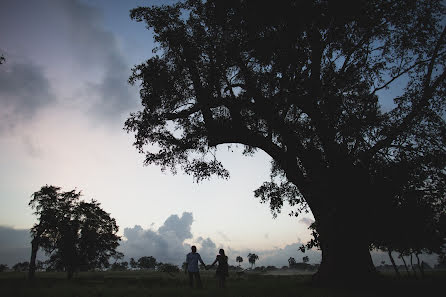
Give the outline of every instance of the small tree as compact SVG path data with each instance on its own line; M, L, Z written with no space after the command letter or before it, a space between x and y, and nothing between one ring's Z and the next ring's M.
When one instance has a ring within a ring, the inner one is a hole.
M180 270L178 266L168 263L159 263L161 264L157 265L157 269L159 272L163 272L167 273L172 276L175 274L173 273L178 273Z
M3 272L9 269L8 265L4 264L0 264L0 272Z
M115 271L126 271L128 268L128 262L124 261L125 262L116 262L112 264L110 270Z
M130 258L130 263L129 263L131 268L134 269L138 268L138 265L137 260L136 262L134 258Z
M239 265L240 268L242 261L243 263L243 258L241 256L237 256L236 259L236 261Z
M296 262L295 258L291 257L288 259L289 267L290 268L295 268L296 264Z
M151 256L145 256L140 258L139 258L137 263L139 268L142 269L155 269L157 262L155 258Z
M36 255L40 246L49 257L47 264L50 269L67 271L67 277L71 278L75 270L88 270L96 268L107 268L109 264L108 260L112 257L116 259L124 256L116 250L119 244L118 227L115 220L100 208L100 204L94 200L90 202L80 201L81 193L75 190L63 193L60 188L46 185L33 194L29 204L38 218L38 222L31 229L32 240L31 244L32 248L29 269L29 277L33 278L36 267Z
M248 260L251 265L251 270L252 268L255 264L256 260L260 259L259 258L258 255L257 255L253 253L249 253L247 257L248 257Z
M304 263L308 263L309 261L309 257L307 256L305 256L302 258L303 262Z
M16 271L20 272L27 271L29 267L29 262L25 261L26 262L21 262L17 263L13 266L12 267L13 270Z

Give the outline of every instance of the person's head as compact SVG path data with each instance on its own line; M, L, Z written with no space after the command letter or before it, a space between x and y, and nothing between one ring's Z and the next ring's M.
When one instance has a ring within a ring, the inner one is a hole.
M195 247L197 246L191 246L191 249L192 253L196 253L197 248Z
M221 256L225 256L225 254L224 249L220 249L219 252L219 253Z

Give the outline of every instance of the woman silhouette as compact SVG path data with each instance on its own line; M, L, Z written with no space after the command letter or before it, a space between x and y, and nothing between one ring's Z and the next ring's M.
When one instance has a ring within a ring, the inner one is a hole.
M228 275L229 275L228 270L228 258L225 254L224 250L220 248L219 253L219 255L217 255L215 261L210 265L212 266L216 263L218 262L218 266L216 272L216 274L218 282L218 287L221 288L225 288L225 280Z

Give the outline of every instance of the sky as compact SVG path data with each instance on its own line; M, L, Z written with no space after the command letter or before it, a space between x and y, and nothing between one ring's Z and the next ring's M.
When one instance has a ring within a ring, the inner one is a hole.
M179 173L174 175L155 166L143 166L143 156L132 146L133 136L123 130L124 123L130 112L140 110L138 87L132 87L127 82L132 67L151 57L154 45L151 33L143 24L132 21L129 17L129 10L138 6L159 5L170 1L48 0L4 0L0 12L0 52L7 60L0 68L0 223L2 234L10 234L15 230L23 236L23 229L28 229L37 221L28 204L31 194L45 184L58 186L67 191L75 188L82 191L84 200L95 199L116 219L125 240L121 248L128 248L134 254L154 253L136 237L159 239L170 246L171 254L177 248L181 256L191 244L215 249L208 254L215 255L219 248L243 252L271 253L309 240L308 222L312 220L311 214L297 218L288 216L287 207L277 219L273 219L268 206L254 198L253 191L269 178L270 158L261 151L252 157L241 156L242 148L221 146L218 154L231 175L229 181L216 178L196 184L192 177ZM171 218L177 218L188 232L182 235L177 232L173 237L161 230ZM16 248L4 235L0 247L8 246L13 252ZM299 252L293 247L294 257L299 258ZM286 264L288 257L284 256L280 263ZM130 239L141 242L133 244Z
M255 199L253 191L269 179L270 157L261 151L250 157L241 156L242 148L219 146L218 156L231 174L230 180L213 179L196 184L190 175L163 173L157 166L143 166L143 157L132 145L133 137L123 130L124 123L130 112L140 110L138 86L132 87L127 82L132 67L151 57L154 45L151 33L143 24L132 21L129 17L129 10L138 6L157 5L173 1L138 0L2 0L0 7L0 52L7 60L0 67L0 262L10 265L29 258L29 228L37 221L28 204L31 194L47 184L61 187L66 191L74 189L81 190L85 200L95 199L116 220L123 238L120 248L127 257L154 256L162 262L181 263L192 244L196 244L205 262L212 262L219 248L225 248L232 265L238 255L245 256L252 251L259 255L259 265L287 265L288 257L295 257L298 261L307 254L312 264L320 262L320 251L311 251L304 255L297 250L299 246L310 239L309 224L314 220L310 212L297 218L288 216L290 209L286 207L277 218L273 219L268 206Z

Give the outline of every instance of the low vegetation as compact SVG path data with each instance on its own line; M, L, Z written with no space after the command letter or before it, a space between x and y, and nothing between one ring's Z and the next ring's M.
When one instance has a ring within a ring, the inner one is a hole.
M182 273L175 273L169 274L145 270L120 272L111 271L103 272L80 272L75 274L72 280L67 280L65 273L53 272L37 272L34 280L29 281L25 272L6 272L0 274L0 285L2 296L28 296L39 297L48 296L69 297L73 296L82 297L145 296L269 296L322 296L326 297L335 296L435 296L434 292L440 292L446 273L442 271L429 272L424 280L414 281L410 278L404 278L396 279L394 274L382 274L381 279L377 280L371 285L366 286L356 284L352 282L351 286L334 288L318 288L311 285L311 275L307 274L276 271L276 273L269 272L247 271L241 275L231 272L228 280L226 289L218 289L214 272L210 271L202 271L202 276L204 288L200 290L188 288L187 274Z

